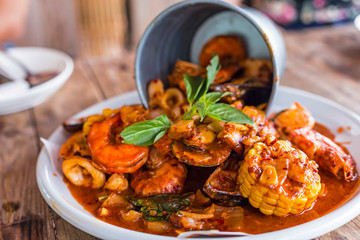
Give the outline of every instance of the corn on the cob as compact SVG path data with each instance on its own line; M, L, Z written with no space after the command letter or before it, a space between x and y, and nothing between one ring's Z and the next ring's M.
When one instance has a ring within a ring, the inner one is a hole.
M321 189L320 177L318 174L318 165L299 150L292 148L290 142L278 140L273 145L269 146L261 142L256 143L252 149L250 149L240 167L237 181L239 185L240 191L244 198L248 198L250 203L253 207L258 208L263 214L270 215L284 216L288 214L298 214L311 207L313 203L316 199Z

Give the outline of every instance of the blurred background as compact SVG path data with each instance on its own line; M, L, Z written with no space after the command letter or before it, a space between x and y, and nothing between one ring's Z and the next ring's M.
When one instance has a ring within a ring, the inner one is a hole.
M181 0L153 0L149 1L141 0L66 0L59 1L48 0L0 0L0 29L4 29L4 25L11 29L6 33L0 32L1 47L15 46L40 46L54 48L65 52L74 57L91 56L119 56L124 50L130 50L135 48L145 28L155 16L166 8ZM313 27L319 27L331 24L337 25L347 23L352 24L360 12L360 0L236 0L227 1L237 5L247 5L261 10L286 30L300 31L304 28ZM355 21L360 27L360 17ZM4 19L10 19L7 23Z

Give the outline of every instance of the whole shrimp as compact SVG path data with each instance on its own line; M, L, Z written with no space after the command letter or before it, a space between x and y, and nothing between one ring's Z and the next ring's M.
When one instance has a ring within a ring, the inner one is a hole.
M132 175L131 186L135 192L136 195L143 197L162 194L167 193L179 193L182 191L187 175L187 170L183 164L179 162L174 158L169 155L164 155L159 152L155 147L150 150L149 158L144 167Z
M348 154L339 146L335 142L312 129L315 123L314 119L309 111L301 106L297 103L294 103L289 109L285 110L277 115L274 120L274 124L275 126L282 136L288 139L297 147L318 163L320 167L330 172L338 178L348 181L355 179L357 175L353 158Z
M147 147L138 146L122 143L119 134L125 127L139 121L144 120L145 111L142 106L127 106L121 108L119 112L117 112L102 121L94 123L91 127L87 137L87 140L93 161L97 164L99 168L107 172L132 173L139 169L147 160L149 148Z
M290 132L289 137L292 142L300 149L306 153L310 158L315 160L321 167L328 171L329 171L339 178L349 181L353 180L357 176L355 168L355 163L353 159L349 154L345 153L343 149L330 139L315 131L316 130L297 129Z

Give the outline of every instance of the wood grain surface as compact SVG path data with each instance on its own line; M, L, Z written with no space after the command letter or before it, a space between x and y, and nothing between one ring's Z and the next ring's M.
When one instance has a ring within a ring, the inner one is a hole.
M40 137L48 137L62 122L81 110L107 98L135 89L133 74L134 52L123 53L121 58L76 59L75 71L63 88L43 103L33 109L0 117L0 239L96 239L69 224L54 212L43 200L37 187L35 169L38 154L42 146L39 141ZM351 25L311 29L304 31L284 32L288 54L287 66L281 84L302 89L331 99L360 114L360 33ZM356 240L360 238L360 216L340 228L318 238L319 240L340 239Z

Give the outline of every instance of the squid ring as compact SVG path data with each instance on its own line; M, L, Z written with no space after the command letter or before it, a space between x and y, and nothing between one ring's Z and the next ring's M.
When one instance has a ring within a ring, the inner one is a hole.
M94 167L88 159L83 158L79 156L73 156L72 158L65 160L62 165L62 169L65 176L71 183L77 186L88 187L96 189L100 188L104 185L106 178L104 173Z

